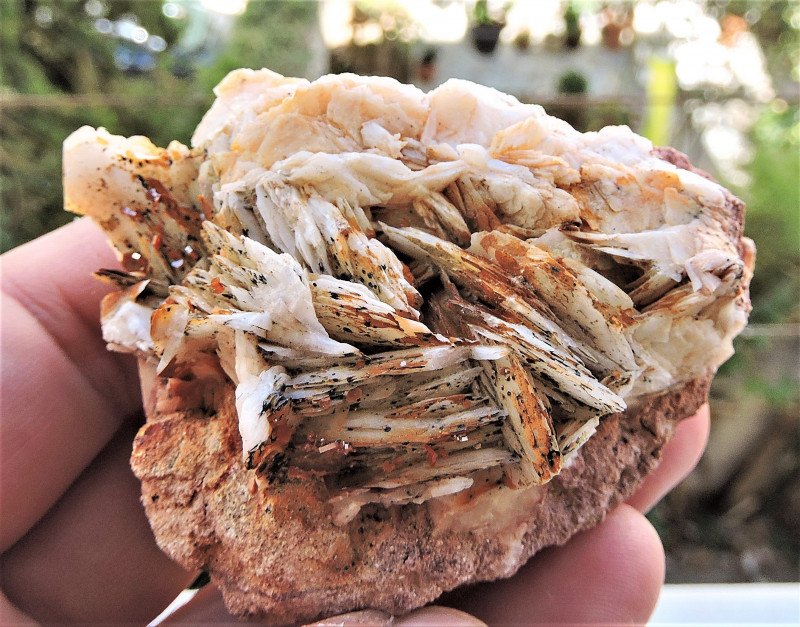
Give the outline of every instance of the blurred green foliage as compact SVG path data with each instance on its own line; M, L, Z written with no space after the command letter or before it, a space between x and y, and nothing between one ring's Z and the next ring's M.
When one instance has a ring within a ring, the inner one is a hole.
M736 190L747 205L746 234L754 240L758 251L755 276L751 288L751 295L754 305L751 322L766 323L788 320L800 321L798 297L800 293L800 108L795 104L779 112L767 107L753 129L754 157L748 168L753 183L747 187Z
M195 86L203 93L209 93L227 73L235 69L245 67L256 69L267 67L285 76L306 76L311 53L308 39L312 30L316 29L317 4L303 0L251 0L245 14L237 20L229 41L213 64L198 69L195 78Z
M240 67L268 67L288 75L304 75L310 56L307 38L315 26L316 4L295 0L250 1L246 14L233 22L228 45L196 65L191 73L181 72L181 77L175 76L177 61L171 49L154 55L156 67L148 72L124 72L114 65L114 55L121 41L98 30L83 1L39 2L32 0L1 0L0 5L0 95L27 96L29 104L6 104L0 117L0 205L3 211L0 226L0 251L5 251L71 220L62 209L61 165L60 145L67 136L82 125L101 126L118 135L147 135L158 145L165 145L174 139L188 144L192 131L213 100L212 88L232 69ZM169 47L179 43L184 25L163 15L161 1L116 0L105 3L105 20L114 21L131 14L143 28L163 38ZM85 101L86 94L107 96L105 101Z
M784 83L789 79L800 80L800 37L798 37L798 24L800 24L800 3L795 0L713 0L712 4L716 6L720 13L725 12L744 17L752 31L758 39L764 51L769 73L776 83Z

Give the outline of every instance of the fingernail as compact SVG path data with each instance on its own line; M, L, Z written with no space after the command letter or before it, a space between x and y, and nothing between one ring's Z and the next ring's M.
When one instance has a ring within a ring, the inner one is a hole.
M394 625L405 627L420 627L433 625L444 627L486 627L486 623L470 615L455 609L438 606L432 606L417 610L403 616L395 618Z
M378 627L387 627L393 624L392 616L388 613L377 610L364 610L327 618L304 627L347 627L359 625L368 625Z

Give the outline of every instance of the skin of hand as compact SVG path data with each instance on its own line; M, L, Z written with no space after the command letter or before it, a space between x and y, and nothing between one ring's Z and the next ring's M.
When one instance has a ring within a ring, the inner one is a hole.
M132 439L143 420L138 378L133 358L107 351L99 332L99 301L111 289L90 276L96 269L119 267L102 233L88 219L81 219L0 257L2 300L0 427L0 589L0 625L44 623L85 624L94 622L144 624L159 614L193 577L158 550L139 501L139 485L128 464ZM444 596L438 604L392 620L394 625L545 624L645 624L655 605L664 576L664 552L658 536L643 514L692 470L705 447L710 423L706 406L698 414L681 422L659 465L636 494L593 529L578 534L564 546L541 551L511 579L463 588ZM214 586L209 586L170 621L175 624L234 624ZM377 611L330 618L321 625L381 624L393 619Z

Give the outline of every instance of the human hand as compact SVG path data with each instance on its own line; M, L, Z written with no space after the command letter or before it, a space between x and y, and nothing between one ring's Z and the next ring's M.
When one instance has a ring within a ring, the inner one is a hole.
M97 268L118 266L100 231L85 218L2 256L2 412L0 422L0 507L3 513L0 537L2 588L8 600L0 598L0 624L23 624L30 621L85 624L91 622L144 624L155 617L193 577L158 550L139 501L140 487L129 467L130 442L142 420L140 387L133 358L106 351L98 325L99 301L107 289L90 276ZM645 623L655 605L664 575L664 553L657 535L642 514L693 469L706 443L709 419L706 407L695 416L682 422L664 452L664 460L627 504L620 506L599 526L575 536L566 546L544 550L509 580L467 587L444 596L436 607L423 608L394 622L398 624L480 625L473 616L490 624L583 623ZM231 623L218 592L210 586L172 619L176 623ZM374 612L360 617L372 622L386 617ZM359 616L353 615L326 624L345 624Z

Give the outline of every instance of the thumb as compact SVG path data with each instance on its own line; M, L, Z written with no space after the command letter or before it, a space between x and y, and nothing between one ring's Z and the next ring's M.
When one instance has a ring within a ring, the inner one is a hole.
M456 609L439 606L429 606L414 611L406 615L395 617L387 613L376 610L364 610L331 617L314 623L306 627L348 627L362 625L369 625L373 627L428 627L432 625L439 627L485 627L485 623L470 615Z

